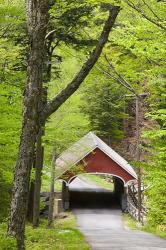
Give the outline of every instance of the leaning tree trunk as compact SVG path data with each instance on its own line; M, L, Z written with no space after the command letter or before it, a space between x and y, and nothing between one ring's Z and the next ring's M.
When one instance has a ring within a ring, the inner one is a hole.
M8 234L12 236L16 237L19 250L25 249L24 242L24 238L25 224L27 203L28 197L29 185L30 173L33 160L34 150L36 138L38 131L39 115L38 108L41 100L42 90L42 79L43 57L44 56L43 52L44 42L46 34L46 30L48 21L48 8L49 8L47 0L27 0L27 16L28 30L30 41L31 48L27 72L28 76L24 100L23 120L22 125L22 131L20 140L19 153L15 169L14 182L12 197L10 214L8 228Z

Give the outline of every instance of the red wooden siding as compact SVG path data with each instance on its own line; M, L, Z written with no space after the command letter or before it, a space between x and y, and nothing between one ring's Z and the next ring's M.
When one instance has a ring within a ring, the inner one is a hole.
M126 182L127 182L134 179L134 177L132 176L125 170L110 158L103 152L99 149L97 148L83 159L81 162L85 165L85 170L89 173L109 173L116 176L120 177Z

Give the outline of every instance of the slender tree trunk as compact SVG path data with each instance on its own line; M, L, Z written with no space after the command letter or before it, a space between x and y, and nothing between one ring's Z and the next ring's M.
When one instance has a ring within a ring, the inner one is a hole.
M28 199L28 201L27 212L26 217L29 222L32 222L33 220L33 212L34 196L34 190L35 186L34 179L31 179L30 184ZM33 168L35 168L36 161L35 157L36 155L34 152L33 164Z
M22 131L20 140L19 153L15 169L13 192L11 206L8 228L8 234L12 236L16 237L19 250L25 249L24 242L24 238L25 224L27 204L29 188L30 173L33 160L34 150L36 140L36 136L38 132L39 122L39 114L38 110L41 99L42 91L42 77L44 42L46 34L46 30L48 21L48 8L49 8L47 0L27 0L27 8L28 30L30 41L31 47L30 56L28 64L28 68L27 72L28 76L24 100L23 120L22 125Z
M55 176L55 163L56 157L54 156L52 160L51 178L50 193L49 204L49 208L48 223L48 227L54 226L53 225L53 218L54 202L54 192Z
M31 180L30 187L30 189L28 199L28 203L27 216L27 220L30 222L34 221L33 220L33 211L34 197L34 180Z
M41 182L41 178L43 166L43 162L44 148L42 145L42 128L40 128L37 138L36 147L36 157L35 174L35 183L34 196L33 213L33 227L38 227L39 223L40 205L40 196Z
M137 164L139 164L138 169L137 167L138 183L138 221L141 222L141 209L142 205L141 192L141 171L139 161L140 163L140 132L139 115L139 108L140 104L139 102L139 98L140 97L136 96L136 144L137 142L136 151L136 156Z
M45 124L41 124L39 128L39 130L36 141L36 152L35 177L35 185L34 194L33 213L33 227L37 227L39 226L40 208L40 199L41 183L41 179L43 166L44 158L44 148L42 145L42 136L44 135L45 129ZM42 99L40 107L40 113L42 109L43 109L47 102L47 88L43 88L42 93Z

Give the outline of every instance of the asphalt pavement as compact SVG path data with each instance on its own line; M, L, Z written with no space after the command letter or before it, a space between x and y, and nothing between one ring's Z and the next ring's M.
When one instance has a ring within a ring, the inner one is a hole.
M86 186L86 180L82 179L76 178L70 187L71 192L75 192L74 195L79 195L79 197L82 192L84 200L86 196L88 201L88 196L90 194L94 196L101 193L100 199L94 199L94 206L88 206L88 202L87 202L85 207L85 201L83 207L78 204L74 204L73 211L76 216L77 220L78 227L85 236L87 241L91 247L92 250L162 250L166 249L166 240L160 238L151 234L142 231L132 230L126 227L123 222L122 217L122 213L118 205L116 206L114 199L111 207L110 203L108 207L104 206L105 207L100 206L105 194L108 196L108 191L104 191L101 187L99 187L95 184L88 182ZM81 250L81 245L78 249ZM81 201L76 199L75 202L78 201ZM81 183L84 182L84 184Z

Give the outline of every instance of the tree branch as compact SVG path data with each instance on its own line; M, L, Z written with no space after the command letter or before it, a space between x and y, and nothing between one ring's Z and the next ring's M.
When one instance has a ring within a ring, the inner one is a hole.
M135 10L139 13L147 20L157 26L163 30L165 30L166 32L166 27L161 24L161 23L154 19L150 17L141 9L132 2L129 0L125 0L125 1L127 4L129 6Z
M112 6L112 7L109 11L109 16L105 23L103 30L96 46L89 58L84 64L81 69L71 82L58 94L47 104L41 115L42 119L46 120L50 115L54 112L72 95L79 87L91 70L97 61L99 57L101 54L102 50L108 39L109 34L115 22L117 16L120 10L120 6Z
M162 21L159 17L154 11L148 3L144 0L141 1L147 6L147 7L151 12L158 20L159 22L163 22Z
M125 87L129 89L129 90L135 94L136 94L136 92L132 85L117 71L113 65L109 60L106 54L103 54L105 59L109 66L117 76L119 80L119 81L122 85L122 82L124 86L125 84Z
M108 77L114 80L124 87L125 88L127 89L134 94L135 94L135 91L132 89L127 85L118 77L112 74L106 70L101 67L101 64L100 67L95 66L98 70Z

